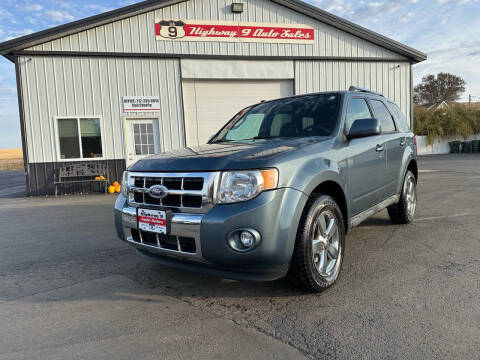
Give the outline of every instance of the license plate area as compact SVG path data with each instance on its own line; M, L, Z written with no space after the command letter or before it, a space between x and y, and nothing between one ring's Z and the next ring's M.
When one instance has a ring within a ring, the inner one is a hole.
M137 217L138 221L138 226L139 230L161 234L167 235L170 233L171 215L171 211L167 211L148 209L139 208Z

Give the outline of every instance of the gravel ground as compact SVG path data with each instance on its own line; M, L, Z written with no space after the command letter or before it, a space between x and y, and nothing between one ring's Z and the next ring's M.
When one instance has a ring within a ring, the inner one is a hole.
M385 210L349 233L343 271L336 285L321 295L305 294L283 280L267 283L246 283L214 278L162 267L136 255L134 250L115 238L112 215L114 197L102 196L19 199L14 198L0 199L0 319L0 359L79 359L220 358L257 359L262 358L377 359L479 359L480 349L480 154L421 157L417 221L407 226L392 226Z

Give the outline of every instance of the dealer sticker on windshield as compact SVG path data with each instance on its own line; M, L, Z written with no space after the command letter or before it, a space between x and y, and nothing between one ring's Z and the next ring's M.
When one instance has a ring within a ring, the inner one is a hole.
M148 209L138 209L138 225L140 230L145 231L158 233L163 234L167 234L167 221L168 223L167 214L165 211L154 210Z

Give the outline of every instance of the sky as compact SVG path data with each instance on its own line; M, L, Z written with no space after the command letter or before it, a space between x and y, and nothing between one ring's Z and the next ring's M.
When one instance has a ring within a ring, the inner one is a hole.
M441 72L449 72L464 78L467 83L466 90L462 100L467 101L470 93L476 101L480 101L480 0L392 0L388 1L376 0L306 0L311 4L412 47L427 53L428 60L414 66L414 84L418 84L424 75ZM129 0L114 1L110 0L95 1L91 0L1 0L0 5L0 42L131 4L139 1ZM21 147L19 120L14 65L3 57L0 60L0 148L14 148Z

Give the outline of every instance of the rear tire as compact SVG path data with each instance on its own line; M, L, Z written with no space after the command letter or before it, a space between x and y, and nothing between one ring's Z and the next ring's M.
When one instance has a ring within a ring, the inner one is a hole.
M416 180L414 175L409 169L405 176L402 188L402 192L400 197L400 201L396 204L388 207L388 213L390 218L393 223L398 224L407 224L413 221L415 214L417 199Z
M340 273L344 255L345 243L345 230L344 223L341 211L334 199L326 195L316 195L311 197L306 206L298 229L295 248L289 273L289 277L293 284L309 291L320 292L325 290L334 284Z

